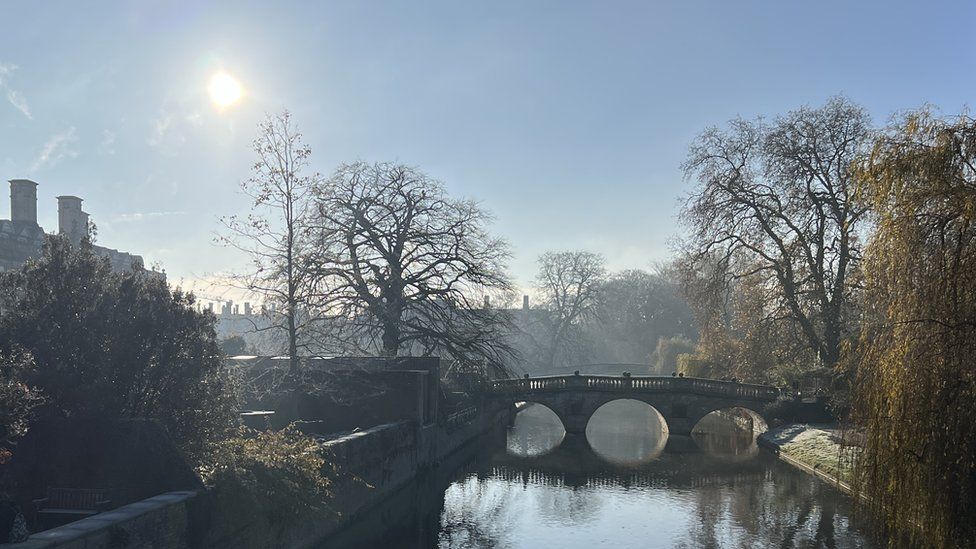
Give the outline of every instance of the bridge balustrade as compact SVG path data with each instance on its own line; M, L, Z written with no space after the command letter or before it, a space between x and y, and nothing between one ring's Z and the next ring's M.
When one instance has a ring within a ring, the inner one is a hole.
M758 399L775 399L780 391L774 387L700 378L647 376L643 377L580 375L568 376L549 376L530 378L495 380L488 383L489 390L497 394L514 394L571 389L589 389L605 391L631 392L635 390L641 391L658 392L672 391L679 392L692 392L705 395L724 396Z

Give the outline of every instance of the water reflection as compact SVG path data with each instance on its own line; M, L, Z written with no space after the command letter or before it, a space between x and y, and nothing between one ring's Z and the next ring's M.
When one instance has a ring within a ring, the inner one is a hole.
M756 433L737 428L733 420L728 416L723 416L715 411L702 419L696 427L692 437L698 447L707 454L717 459L731 462L748 460L754 457L760 452L756 441Z
M586 438L595 453L612 463L626 465L634 465L650 461L658 457L664 450L668 436L664 428L664 420L654 408L643 402L626 399L621 399L604 404L591 417L586 428Z
M532 403L522 403L526 406L516 415L514 424L508 433L506 447L508 452L513 455L527 457L544 455L560 445L566 434L565 430L558 416L550 409L544 405Z
M446 548L493 547L517 548L554 547L872 547L876 544L851 517L850 500L829 486L794 469L755 449L754 437L732 430L728 423L705 423L693 437L659 437L636 443L629 439L645 437L647 424L629 435L563 436L561 425L554 425L542 406L529 408L512 429L471 448L475 457L458 466L458 470L431 485L430 479L418 483L421 492L439 496L419 499L430 504L402 504L395 507L408 516L398 521L389 513L335 547ZM608 442L629 447L616 455L648 455L647 448L665 444L665 450L644 463L611 461L595 448ZM404 524L395 530L390 524Z

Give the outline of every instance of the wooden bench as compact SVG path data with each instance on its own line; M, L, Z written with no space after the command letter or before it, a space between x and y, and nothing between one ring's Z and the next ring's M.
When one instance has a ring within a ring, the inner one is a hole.
M47 529L78 520L101 512L110 508L109 491L104 489L92 489L58 488L48 487L46 491L46 497L33 500L35 515L35 524L43 529Z

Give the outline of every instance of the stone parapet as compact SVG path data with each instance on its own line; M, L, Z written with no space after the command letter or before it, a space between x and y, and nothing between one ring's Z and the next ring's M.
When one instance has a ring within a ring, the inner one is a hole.
M182 549L190 546L189 534L191 519L190 501L198 494L194 491L182 491L163 494L32 535L26 542L11 544L0 544L1 549L37 549L46 548L77 549L119 547L151 547L155 549Z

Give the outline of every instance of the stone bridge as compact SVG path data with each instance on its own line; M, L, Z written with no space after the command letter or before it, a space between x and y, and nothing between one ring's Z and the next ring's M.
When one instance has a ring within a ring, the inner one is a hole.
M680 377L570 375L515 379L495 380L488 383L488 393L495 398L504 399L512 403L523 401L541 404L552 410L560 419L568 434L584 434L589 419L598 408L613 400L628 399L644 402L656 409L663 417L669 433L673 435L689 435L700 420L711 412L736 407L746 409L759 419L764 406L778 399L779 391L777 387L698 378Z

